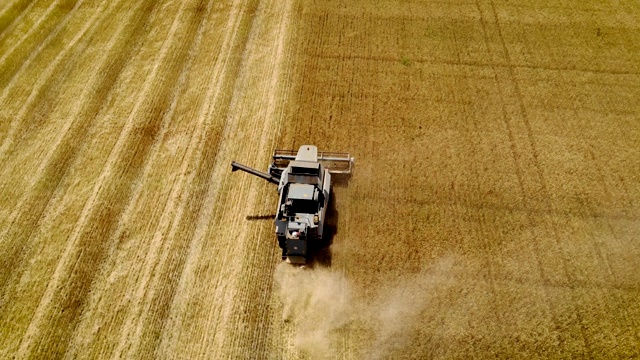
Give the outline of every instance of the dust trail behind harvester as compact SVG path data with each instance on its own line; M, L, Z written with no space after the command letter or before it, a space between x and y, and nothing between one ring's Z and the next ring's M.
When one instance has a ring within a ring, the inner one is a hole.
M350 320L349 309L351 303L348 283L344 275L327 268L305 268L295 267L283 262L277 267L275 275L279 293L283 305L284 319L293 323L296 330L294 345L298 350L314 359L330 358L335 356L335 348L341 332Z
M393 351L405 346L410 334L421 326L420 315L431 306L435 290L442 290L450 287L453 260L449 258L438 261L433 267L416 274L408 274L406 278L394 283L379 284L372 297L363 295L357 296L345 275L333 269L320 267L310 268L301 268L282 263L277 267L275 276L280 298L283 304L284 320L293 323L295 334L294 347L301 353L313 359L335 358L341 337L345 336L352 324L364 329L373 336L373 344L362 354L363 358L376 359L388 357Z
M394 351L409 345L412 334L419 330L424 320L423 313L431 312L437 294L450 289L452 285L451 276L454 262L452 258L443 258L427 270L407 275L406 279L390 284L382 284L377 291L373 301L361 307L355 314L374 335L374 345L368 348L364 357L368 359L378 359L387 358L392 355Z

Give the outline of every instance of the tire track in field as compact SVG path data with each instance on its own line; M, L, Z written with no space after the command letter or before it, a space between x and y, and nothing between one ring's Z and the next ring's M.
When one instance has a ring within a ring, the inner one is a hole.
M508 106L508 99L509 95L508 91L503 84L503 80L498 69L500 65L495 65L505 61L504 58L507 54L504 45L497 49L491 45L490 39L496 36L496 30L491 27L497 26L497 16L486 8L487 4L476 0L475 5L479 13L485 47L492 63L491 67L493 74L493 78L501 104L501 121L505 127L508 140L511 157L515 170L518 186L521 206L531 201L531 186L525 164L528 161L522 159L522 150L518 144L515 127L513 123L513 117ZM546 304L550 304L551 295L549 291L550 280L548 275L544 270L545 266L540 255L541 252L538 238L532 244L531 255L537 267L537 275L545 286L542 287L542 298ZM552 324L558 324L558 320L556 315L552 309L546 307L547 312L543 315L547 317ZM530 227L535 227L536 221L529 210L526 215L527 222ZM491 282L491 288L495 298L497 298L495 290L494 280L492 277ZM496 21L495 23L490 20L493 15ZM499 322L505 323L501 318ZM500 60L493 60L495 58Z
M139 33L147 24L149 15L153 10L155 2L142 3L128 18L121 19L119 26L111 38L96 66L99 70L95 71L91 79L86 83L94 86L86 86L80 97L86 101L76 103L70 114L78 119L64 135L65 137L57 147L48 167L44 170L34 189L34 194L48 194L44 196L36 196L35 200L40 201L44 197L43 210L39 213L33 208L35 216L52 216L45 210L51 207L50 199L55 192L57 186L67 174L69 164L73 163L82 147L82 143L76 140L82 137L95 122L96 117L103 106L103 100L108 99L124 67L139 47L141 42L137 37ZM0 337L9 340L9 333L13 339L21 337L24 329L17 329L18 321L10 321L13 312L7 311L7 306L14 304L10 301L13 297L19 299L20 294L8 294L3 286L2 298L6 301L0 304L0 322L14 325L6 328L8 333L6 337ZM3 257L1 261L12 261L8 270L16 268L14 279L21 275L29 265L25 260L31 257L21 253L16 258ZM16 236L19 246L23 246L22 242L29 244L33 241L33 237L26 237ZM34 232L26 223L15 227L14 231L26 226L30 236ZM131 19L137 19L133 26L128 26ZM123 51L116 52L112 50L123 47ZM20 304L20 308L23 312L25 304ZM32 255L38 249L30 249ZM33 227L39 221L36 217Z
M270 66L261 71L265 75L260 81L265 85L256 88L265 90L255 92L253 101L261 104L253 116L259 119L264 119L263 128L259 144L254 158L259 159L269 158L281 132L281 127L284 121L284 109L289 95L291 75L288 71L292 66L292 51L291 40L293 35L294 10L295 4L291 0L285 3L275 0L261 4L262 12L257 16L262 25L249 41L250 47L247 52L252 57L258 59L264 57L271 59ZM241 358L248 355L248 350L265 349L270 339L261 332L247 331L246 325L255 322L256 307L262 308L267 306L269 298L265 296L264 287L271 287L273 282L273 258L266 253L253 253L256 247L238 245L250 253L244 254L243 258L232 263L230 269L237 281L230 298L238 299L227 306L223 315L224 323L228 324L216 336L217 344L216 349L220 349L219 358ZM243 233L237 237L245 242L253 242L257 239L265 239L273 250L274 240L272 231L261 231L267 229L272 230L272 225L257 227L252 233L248 229L254 225L244 220L240 225ZM272 186L266 189L253 178L248 177L251 182L246 204L240 203L235 209L255 209L259 198L258 189L265 191L274 191ZM266 67L254 59L255 65L248 61L246 67L247 71L244 75L249 83L256 72L251 65ZM265 39L272 39L268 48L261 50ZM231 110L241 112L245 105L239 100L238 108ZM266 24L275 24L274 29L263 30ZM243 211L237 211L241 216ZM236 241L233 246L238 246Z
M509 135L511 152L515 166L522 198L522 203L533 202L538 192L547 195L542 197L543 211L548 212L553 210L553 204L547 200L549 196L548 186L540 168L540 164L538 151L533 142L531 129L519 86L514 76L513 68L509 65L502 76L493 65L493 70L498 91L502 104L502 117ZM503 59L502 63L511 64L509 52L503 36L497 12L493 1L475 3L481 13L482 25L489 54L493 54ZM553 240L553 245L557 250L557 257L560 261L562 272L570 289L575 290L573 275L569 269L567 258L561 244L555 218L547 216L537 220L531 211L527 211L526 216L529 226L533 228L542 223L552 224L551 229L545 228L545 235ZM553 297L548 285L552 282L545 270L545 265L540 257L541 249L539 241L534 241L533 246L533 251L539 270L541 280L546 285L542 288L544 301L548 304L548 316L552 324L558 328L567 324L560 325L563 321L556 308L551 306ZM583 354L592 352L588 337L586 333L582 316L577 310L576 306L572 303L573 311L577 319L579 335L582 340L582 347L573 351ZM497 41L497 48L489 49L489 42L487 33L490 28L493 36ZM524 134L526 140L517 141L516 135L517 129ZM506 110L509 103L515 103L515 109ZM558 341L565 341L559 332L556 336ZM510 97L513 101L507 101Z
M57 0L50 3L50 4L41 16L32 24L27 32L6 51L5 50L0 58L0 64L4 65L8 57L21 47L22 44L33 36L37 38L37 35L41 35L38 33L46 33L46 28L41 30L40 27L42 24L46 24L46 21L57 7L69 7L66 2L70 1L75 4L78 1L70 0ZM5 32L0 38L0 46L6 40L5 38L7 34ZM0 83L4 82L7 74L3 73L0 77ZM40 43L40 41L34 41L31 43Z
M183 336L191 333L192 323L185 323L188 302L185 298L195 280L193 274L198 258L197 254L203 249L205 240L201 224L210 221L212 209L211 187L221 181L214 175L222 166L228 171L226 164L220 165L220 150L224 141L234 132L228 130L231 125L227 114L231 99L229 95L230 86L236 81L240 67L235 60L238 56L239 48L246 46L247 38L245 27L251 20L251 9L255 8L254 1L243 1L239 0L234 2L232 12L225 30L223 49L212 73L219 75L210 77L215 81L209 82L206 96L207 102L201 109L197 117L199 123L208 124L207 118L219 119L223 123L208 127L205 131L201 151L194 154L197 159L197 167L185 181L187 185L192 191L181 195L180 204L166 238L172 239L178 237L189 239L189 243L178 243L180 256L168 258L167 271L154 279L155 283L172 283L171 289L154 299L152 304L162 316L158 325L160 330L155 351L156 356L169 356L183 352L177 349ZM182 164L184 171L190 162L188 156ZM181 333L171 330L176 328L185 328ZM188 346L188 354L194 355L194 350ZM198 146L199 140L194 139L191 145ZM177 280L174 274L181 274ZM214 106L220 102L219 108Z
M151 243L151 249L144 248L140 249L143 253L137 252L134 258L145 259L142 268L142 280L137 282L138 286L134 296L128 297L130 305L126 309L126 314L114 355L119 358L128 358L135 357L141 344L146 338L142 338L142 331L146 324L147 316L156 314L147 308L143 312L140 306L150 303L146 298L153 295L157 289L162 288L156 283L149 285L150 279L155 271L163 268L163 260L158 265L158 256L166 260L167 253L159 250L167 246L163 234L170 221L169 217L176 204L177 194L182 188L184 176L180 176L172 188L172 195L165 204L164 210L155 226L156 230ZM159 147L163 142L165 131L174 116L180 97L187 83L187 74L191 68L195 51L194 48L198 48L203 36L203 25L206 25L206 18L209 14L213 5L210 1L206 7L202 0L195 5L194 19L189 22L186 35L181 38L184 46L176 63L183 64L180 70L177 83L168 112L164 116L162 130L150 153L157 154ZM134 210L139 198L143 195L145 189L141 186L144 182L140 181L126 209L122 218L127 219ZM155 166L154 158L144 167L142 179L146 178ZM176 16L176 22L184 17L185 2ZM120 225L116 231L115 239L125 230ZM183 168L180 174L184 174L187 168Z
M26 241L30 237L43 213L63 175L73 157L67 149L78 148L80 144L77 140L88 124L71 120L66 122L59 136L52 141L53 145L42 159L36 171L29 179L30 180L8 219L7 224L0 234L0 238L10 239L0 244L0 253L9 254L0 260L1 267L0 276L0 294L4 293L9 275L17 269L16 265L21 263L25 255L23 250L30 242ZM61 53L66 53L72 49L79 40L87 31L91 34L98 29L98 25L111 14L109 10L104 12L100 8L85 24L85 25L72 41L65 47ZM66 54L57 56L45 73L49 76L56 70L61 60ZM76 102L75 109L69 115L70 119L76 119L82 110L81 102ZM84 99L90 97L89 92L93 88L87 86L79 98ZM56 75L57 83L68 74L68 71L58 71ZM102 64L106 60L103 56L103 61L98 63ZM96 21L101 14L102 19ZM3 303L0 299L0 309ZM5 189L8 184L3 184ZM106 2L101 3L106 6ZM78 60L74 58L74 63Z
M23 357L34 352L56 353L62 355L68 346L69 338L78 321L78 316L82 311L92 281L104 258L105 242L114 229L125 205L128 201L132 185L138 177L158 132L162 113L166 110L172 87L164 86L171 82L174 72L169 71L179 65L175 61L176 55L171 48L178 27L173 25L163 42L150 73L145 79L139 100L135 103L128 119L117 140L95 185L69 238L68 244L48 285L20 347L17 357ZM44 329L45 322L47 326L46 333L40 334ZM169 73L167 77L158 76ZM136 121L139 116L142 120ZM46 349L48 343L51 347Z
M178 236L182 223L193 224L189 221L181 221L185 213L185 207L189 205L186 188L190 188L195 178L195 172L191 172L189 176L185 176L189 168L202 153L194 151L202 146L203 135L220 129L212 124L205 126L215 104L221 102L222 88L228 81L221 78L233 79L236 66L229 63L237 44L245 42L241 39L237 41L238 29L248 16L243 8L229 17L229 23L220 55L221 60L211 67L215 73L224 71L219 77L206 76L220 81L209 84L205 104L198 109L197 123L180 166L179 177L172 187L170 196L165 204L161 217L153 235L151 254L144 256L147 260L142 280L139 284L134 300L135 310L129 312L127 327L131 326L135 335L127 337L124 332L119 346L125 345L127 340L138 339L129 348L127 357L134 357L138 354L154 353L159 357L161 351L160 344L162 332L166 329L170 306L175 295L177 284L174 275L184 264L188 243L179 238L191 238L191 236ZM213 139L216 143L220 138L220 133L215 136L206 136L206 139ZM198 31L198 37L203 37L206 23ZM214 145L206 145L204 149L216 149ZM202 196L194 196L201 200ZM210 159L215 157L205 156ZM202 206L200 202L198 209Z
M92 125L102 106L102 101L108 98L124 66L141 43L135 40L140 30L144 28L148 17L156 3L151 1L138 7L138 13L132 12L128 19L119 20L120 26L114 33L105 49L97 66L100 70L95 72L88 84L97 84L93 86L87 86L80 98L88 100L83 102L77 102L75 108L70 112L78 117L72 128L65 134L66 138L62 141L61 145L56 148L56 152L35 189L37 194L46 193L45 209L51 206L47 203L54 192L57 185L66 174L68 165L73 162L83 145L78 140ZM30 265L25 262L20 262L14 258L3 257L3 260L13 261L11 268L17 267L18 276ZM12 337L20 337L25 329L14 329L18 326L16 321L6 321L15 327L6 329ZM0 314L0 322L4 322L5 318L17 315L3 310ZM21 246L23 240L20 235L13 238ZM129 20L135 18L139 19L129 28ZM122 52L113 52L112 49L121 47L125 48ZM19 261L31 258L20 253ZM3 298L8 301L12 298L4 292ZM19 310L24 311L24 303ZM20 294L13 294L18 299ZM36 195L37 201L41 199Z
M521 151L517 145L517 141L514 128L511 117L507 108L507 99L508 95L501 85L502 82L497 69L497 65L492 65L493 77L500 100L501 104L501 120L505 127L509 144L510 151L520 192L520 204L526 204L529 200L531 192L526 184L527 174L523 169L524 165L520 155ZM494 49L490 44L489 23L491 22L484 18L492 14L486 14L488 11L482 6L480 1L476 1L475 5L480 15L480 18L485 46L490 57L500 57L499 53L502 49L503 57L506 50L504 47L499 50ZM550 282L549 276L545 273L544 268L543 261L540 256L540 245L538 241L533 241L532 246L533 250L532 255L538 268L538 275L544 285L542 288L544 293L544 299L547 304L551 296L548 289ZM535 226L535 220L529 211L527 213L527 220L530 227ZM548 315L552 323L557 324L558 322L555 313L550 310ZM501 61L491 61L498 64Z
M32 124L33 119L28 116L28 111L38 99L41 104L47 105L47 99L53 99L57 94L52 92L51 86L59 85L60 79L64 78L64 71L53 72L61 65L62 60L92 24L88 22L71 41L46 68L38 78L34 86L30 88L28 97L24 101L20 110L6 126L8 127L0 146L0 163L5 157L6 153L14 142L16 137L20 137L21 133ZM77 0L68 12L64 14L62 19L44 39L40 41L35 49L24 46L18 49L29 48L30 52L18 54L16 59L10 62L6 60L18 46L44 21L44 15L42 20L35 24L29 33L15 45L15 47L3 55L0 59L0 85L8 81L0 96L0 104L13 101L22 101L17 99L14 89L17 85L24 83L23 75L38 56L55 40L78 9L83 4L84 0ZM71 68L70 64L64 64L68 72ZM46 27L37 33L46 33ZM100 12L96 11L94 16L98 16ZM5 132L1 127L0 134Z
M522 151L530 155L531 160L530 165L535 175L528 177L531 179L537 179L537 187L541 193L545 195L542 202L546 211L552 211L554 207L552 202L549 200L550 194L549 187L542 168L538 149L536 145L529 119L528 113L522 97L520 87L514 73L511 57L503 35L497 11L493 0L489 0L487 6L491 8L490 15L493 19L490 22L495 29L500 48L507 65L507 79L505 80L507 88L511 87L511 96L516 104L516 112L518 116L517 120L524 126L523 132L526 137L526 141L523 140ZM559 226L558 222L555 217L550 217L550 223L552 224L550 232L555 244L566 280L572 290L575 290L575 275L570 270L566 252L563 248L562 243L562 237L558 230ZM589 357L593 356L593 346L588 335L583 316L578 310L576 305L573 305L573 312L577 318L578 326L583 343L583 349L581 349L581 355ZM536 222L530 211L527 215L530 224L535 224ZM558 323L557 315L553 314L552 319L554 325ZM549 297L545 288L545 300L548 301ZM518 161L516 162L521 164L525 161Z
M14 24L19 23L22 18L37 1L25 0L17 0L12 3L8 3L6 7L0 11L0 38L1 40L6 30L11 28Z
M243 54L242 70L236 82L222 142L216 157L203 211L198 216L195 235L179 284L185 289L177 293L181 295L175 299L174 304L180 306L178 318L186 317L187 308L191 307L190 316L195 309L200 320L189 326L187 332L198 334L197 338L188 340L184 345L190 352L188 356L195 357L202 356L225 357L232 349L235 334L231 329L237 325L232 313L235 305L228 302L208 301L204 310L197 310L200 303L187 301L191 296L209 299L237 299L240 284L247 280L240 278L244 252L253 249L246 244L252 241L248 236L249 224L244 221L241 209L252 208L257 198L257 187L254 179L246 175L237 181L229 171L228 164L234 154L240 158L268 159L280 119L274 120L273 112L265 111L269 106L260 106L265 102L276 107L276 101L269 101L268 93L274 100L279 89L269 87L268 81L274 78L271 72L262 70L264 63L261 59L268 58L261 48L266 41L257 36L264 18L273 19L275 10L262 15L265 5L261 3L251 28L251 35ZM249 148L243 145L259 137L260 141L256 146ZM246 91L250 91L256 98L245 98ZM194 247L195 242L204 243ZM201 269L215 269L215 272ZM177 338L171 344L178 344Z

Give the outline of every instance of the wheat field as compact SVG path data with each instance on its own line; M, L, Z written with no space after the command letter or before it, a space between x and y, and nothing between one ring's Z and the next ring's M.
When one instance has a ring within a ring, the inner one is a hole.
M299 359L640 358L640 8L632 1L375 1L251 0L203 1L9 0L0 4L0 358ZM232 159L265 171L274 149L295 149L304 144L316 144L320 150L349 152L356 158L353 176L333 184L331 245L306 269L281 263L271 219L278 197L274 186L255 177L229 171Z

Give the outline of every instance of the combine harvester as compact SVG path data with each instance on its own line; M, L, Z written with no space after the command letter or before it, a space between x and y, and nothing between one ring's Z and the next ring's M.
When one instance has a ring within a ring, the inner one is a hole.
M282 253L283 260L293 264L306 264L310 255L308 249L314 248L323 243L323 227L325 223L331 190L331 174L351 174L354 159L348 153L318 152L317 147L310 145L302 145L296 154L293 150L276 150L271 164L268 169L268 173L264 173L241 164L232 161L232 171L241 170L257 176L277 185L280 196L275 219L276 234Z

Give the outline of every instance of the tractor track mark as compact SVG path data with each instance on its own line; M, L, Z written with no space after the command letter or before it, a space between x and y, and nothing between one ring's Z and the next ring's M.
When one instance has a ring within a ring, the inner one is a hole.
M131 305L127 307L127 313L115 353L116 357L136 357L141 341L130 342L134 339L142 339L142 333L146 328L146 321L148 316L155 318L156 313L147 308L143 312L140 307L148 302L144 300L149 296L153 296L158 284L154 282L154 286L149 285L152 276L158 271L162 270L168 252L159 250L166 248L168 243L162 235L170 221L168 217L175 206L175 202L182 187L181 180L185 177L180 177L172 187L174 196L166 199L163 203L164 212L156 210L157 216L152 216L155 220L148 223L144 238L152 238L149 250L145 248L135 256L143 260L144 258L141 277L134 285L137 289L131 299ZM187 74L193 59L193 48L198 46L202 36L201 28L205 14L203 0L199 0L193 15L193 20L189 21L186 35L182 37L182 47L178 54L175 64L179 69L172 70L168 73L176 74L176 86L169 109L164 116L163 130L154 144L150 154L156 154L171 120L173 120L178 102L186 84ZM134 207L143 191L142 182L138 182L138 186L124 214L128 214ZM152 159L144 169L142 179L146 178L148 174L154 168ZM184 2L176 17L176 26L178 19L185 19L181 15L185 9ZM129 219L127 215L122 219ZM212 9L210 4L208 10ZM158 262L160 255L162 259Z
M234 155L249 158L267 159L266 142L276 127L272 126L273 118L265 117L260 112L262 101L254 99L247 100L244 94L255 85L254 78L259 85L264 71L253 72L250 68L254 56L259 58L261 53L256 53L260 47L256 38L262 20L261 13L264 9L264 2L256 6L255 14L248 29L249 34L243 50L240 71L234 82L230 106L227 110L227 122L213 168L212 179L219 179L207 190L204 215L197 220L195 238L202 238L205 244L210 243L213 236L221 238L210 245L211 250L216 258L223 258L216 266L221 269L211 280L212 285L201 289L213 298L236 298L240 280L240 262L233 260L233 254L246 249L248 224L242 221L240 209L246 207L252 207L256 200L256 186L250 176L234 181L233 176L228 170L228 163ZM228 342L236 338L237 334L229 334L230 328L234 323L232 311L234 304L222 303L210 308L203 323L197 331L203 333L199 356L212 352L217 357L224 357ZM242 146L260 136L259 144L254 147ZM275 90L267 85L259 88L270 93ZM193 263L207 261L202 253ZM251 111L254 107L258 108L256 113ZM246 197L239 194L246 194L247 188L249 193ZM215 204L224 204L219 207L212 206Z
M130 55L137 47L136 42L131 40L130 36L137 35L134 31L129 31L129 37L124 37L123 43L129 43L128 50L115 57L110 56L108 52L104 52L98 66L102 70L94 72L87 84L96 84L85 88L80 97L89 101L75 103L70 116L78 115L72 126L62 133L57 141L58 145L52 148L50 154L45 157L50 161L43 161L41 165L42 170L37 173L32 184L32 188L44 187L49 195L42 197L40 192L35 193L36 200L40 201L43 197L45 202L41 211L34 212L48 217L52 216L44 210L50 206L57 186L66 175L68 169L65 165L73 163L83 144L77 141L93 124L98 113L103 106L102 100L108 97ZM15 252L17 256L6 256L2 258L4 268L17 272L23 267L18 265L25 256L17 250L11 250L3 249L3 254ZM19 243L27 239L16 236L7 236L7 232L14 231L20 231L23 227L31 234L39 220L27 218L33 220L26 223L19 221L20 226L12 225L3 233L3 237L10 239L16 239ZM118 44L118 37L113 36L107 48L111 49ZM126 22L115 32L117 36L124 30ZM4 294L6 281L3 281L0 294ZM30 211L23 211L26 217L33 216ZM11 245L9 242L2 245ZM29 199L24 202L31 202Z
M13 25L20 22L20 20L29 10L36 2L31 0L17 0L12 3L8 3L6 7L0 11L0 39L2 39L4 32L10 30Z
M247 28L250 27L252 10L255 6L255 1L234 1L223 41L222 49L213 69L214 74L219 74L219 81L209 83L206 96L207 102L201 109L197 118L200 123L209 117L221 122L207 127L201 152L195 154L196 160L196 167L187 181L190 190L188 196L191 200L178 210L178 215L169 233L169 237L178 236L189 239L188 243L180 244L184 253L169 264L174 274L178 275L176 281L167 297L168 302L164 311L173 315L163 320L162 325L161 340L155 349L155 354L172 354L185 352L191 356L202 352L190 345L182 350L178 350L182 341L181 334L170 331L177 326L192 328L194 324L185 318L191 300L188 294L192 292L191 288L198 279L193 277L201 259L199 255L207 240L202 231L203 223L218 223L212 213L216 198L211 198L212 188L216 188L222 180L215 175L219 172L221 147L233 132L229 129L233 124L227 115L232 101L229 90L233 88L241 68L236 60L241 50L247 45ZM206 338L204 333L200 331L198 339L187 339L183 341L193 341L201 347ZM217 283L210 283L210 288L217 288Z
M68 166L73 160L79 146L77 139L84 131L88 125L88 122L77 121L73 118L85 109L80 108L81 103L77 103L75 111L71 112L70 119L53 143L49 150L43 157L38 167L32 176L24 191L17 201L0 236L2 238L11 240L0 244L0 252L11 255L2 257L0 262L4 271L0 271L0 294L4 293L8 277L19 268L15 265L21 263L25 255L23 249L30 242L24 241L30 238L49 203L58 185L64 176ZM90 87L86 87L80 98L88 97ZM100 13L99 12L86 24L93 24L95 19ZM58 77L67 76L69 71L60 72ZM72 48L73 43L62 51ZM103 14L103 18L110 14L107 12ZM75 40L83 36L79 34Z
M130 117L122 131L103 169L90 197L87 201L71 235L66 248L51 279L29 326L18 353L21 357L34 350L64 352L68 344L69 337L78 320L77 316L80 312L96 270L100 265L106 244L101 241L102 236L111 232L127 197L122 195L127 194L131 184L139 174L140 167L146 158L146 153L158 130L156 114L164 110L156 100L143 109L150 112L147 123L136 124L133 117L141 108L146 97L141 96L130 113ZM143 94L148 94L157 75L162 61L157 61L144 85ZM146 25L149 15L155 7L156 2L148 2L139 25ZM41 324L49 316L49 333L36 339L36 334L43 329ZM98 206L94 205L103 194L105 199L116 199L115 203L108 203ZM166 39L158 57L163 58L167 56L167 43ZM54 349L44 349L45 345L53 337ZM120 155L130 155L129 161L118 162ZM108 180L114 172L121 174L113 181ZM61 279L66 272L70 272L65 280ZM52 306L51 302L56 300L61 303ZM62 345L57 337L63 337ZM70 258L78 251L75 259ZM88 225L89 220L95 226Z
M492 65L496 87L501 101L501 120L505 127L509 141L510 147L510 152L514 165L521 198L520 202L525 205L528 201L527 188L525 185L526 174L523 170L523 162L520 158L512 123L508 112L505 97L509 95L503 94L506 92L500 84L500 80L497 71L498 66ZM550 283L549 277L545 274L543 261L540 256L540 245L538 241L534 241L532 245L533 249L533 254L540 278L545 285ZM482 26L483 36L488 54L493 58L486 22L483 15L480 3L476 0L475 5L480 15L480 19ZM544 285L543 289L545 302L549 302L551 298L548 287ZM557 323L557 317L551 309L547 309L548 315L553 323ZM535 218L529 213L527 217L528 224L533 227L536 222ZM501 49L507 57L507 49L502 36L500 36L502 46ZM495 8L492 7L492 15L495 21L494 26L497 26L498 21L495 12ZM511 80L515 81L512 76ZM495 294L495 286L493 288Z
M0 134L4 135L0 149L0 163L6 157L6 153L14 143L16 138L20 138L29 128L34 126L33 120L27 116L34 103L38 102L42 105L47 106L49 100L55 98L57 94L48 94L49 86L56 90L60 84L59 80L64 78L63 71L53 73L61 64L62 59L66 57L67 51L73 49L76 42L80 40L87 30L93 24L87 23L72 40L70 44L61 51L52 62L48 64L43 74L38 77L35 85L27 90L29 94L15 117L5 125L8 129L0 128ZM21 75L30 69L30 65L55 40L84 1L85 0L77 0L67 13L59 14L62 18L49 33L46 28L40 29L40 20L23 39L27 38L33 30L40 30L35 34L47 33L46 37L37 42L37 46L29 48L29 52L18 54L18 58L9 63L7 59L22 42L19 42L0 58L0 84L4 84L9 81L5 86L0 97L0 104L9 103L16 101L17 92L12 89L24 79ZM62 64L67 72L71 70L70 64ZM20 51L27 47L19 47Z
M14 30L12 29L19 25L21 20L30 13L32 9L37 3L37 1L31 1L31 3L17 16L12 20L12 24L6 27L2 33L0 33L0 48L4 47L7 41L7 37L11 34L9 30ZM39 18L39 20L35 21L34 24L35 25L43 19L46 14L44 16ZM48 10L49 12L53 5L53 3L49 5ZM23 41L23 37L26 35L22 35L22 37L17 41ZM25 34L29 32L31 28L27 30L26 29ZM7 13L6 17L11 17L11 15ZM6 10L8 13L9 6L7 6Z
M520 87L515 75L510 54L503 34L495 4L493 0L489 0L489 5L491 9L491 22L496 30L499 41L500 47L507 65L508 80L513 88L513 93L514 101L517 105L518 114L525 128L526 144L522 144L525 149L521 151L528 149L532 157L532 163L530 166L534 168L541 192L545 195L543 203L548 211L554 211L554 204L549 200L550 195L549 186L545 177L540 158L540 153L536 145L528 112L525 105ZM575 275L569 270L569 261L565 250L562 245L562 237L558 231L559 225L556 219L552 218L551 233L560 258L565 276L570 284L575 283ZM581 335L584 344L584 348L582 356L593 357L592 345L589 338L586 334L585 321L580 313L574 305L575 314L578 319ZM533 225L535 221L529 212L528 216L531 225ZM553 321L557 321L556 317L552 316ZM548 295L545 290L545 296L548 300Z
M145 295L141 302L144 302L145 310L135 326L136 333L135 338L148 338L152 340L142 344L135 344L130 353L149 353L153 352L160 357L162 336L167 327L167 323L171 305L176 294L177 282L174 276L184 266L185 256L189 243L185 241L173 240L183 238L191 238L192 234L185 236L178 236L181 221L185 212L185 207L188 203L187 192L183 190L185 183L191 184L195 177L181 175L171 189L171 194L162 214L162 218L153 236L154 242L158 242L162 239L163 246L157 268L153 271L154 275L148 274L146 279L138 289L139 293ZM199 109L198 122L196 126L197 133L192 135L187 152L184 156L179 174L185 174L193 159L199 157L200 153L194 151L202 140L203 133L218 130L220 128L203 126L207 112L211 110L213 104L218 102L220 88L210 87L208 93L212 95L212 90L216 90L214 97L206 95L207 103ZM167 291L156 291L161 283L170 284ZM220 140L220 133L208 137L216 142ZM198 38L203 35L203 29L198 29ZM173 248L180 256L171 256ZM140 346L146 347L146 352L138 350ZM215 146L205 146L205 149L215 149ZM148 314L157 315L148 320ZM227 55L222 55L223 58L227 59ZM170 215L175 215L172 221ZM225 37L225 43L229 37ZM208 8L207 13L212 9ZM193 213L198 214L199 210Z
M256 97L253 101L261 104L253 117L264 120L262 124L256 124L253 128L258 130L262 126L262 132L249 137L249 139L260 138L256 153L248 153L249 158L260 159L268 159L277 142L284 120L284 106L288 100L290 80L288 70L291 65L292 46L289 45L293 34L292 26L295 7L291 1L284 5L276 1L266 1L257 15L259 21L248 43L253 46L245 58L259 58L263 56L272 59L271 66L263 71L264 77L259 81L265 85L257 87L265 91L255 93ZM223 358L245 357L247 349L254 347L260 342L266 350L268 339L260 336L259 332L243 331L244 324L255 322L251 309L257 306L266 307L270 298L264 294L264 287L273 288L273 276L262 277L257 274L274 270L273 257L268 257L269 251L255 251L275 248L273 238L263 244L246 246L233 243L248 252L244 257L244 261L235 264L232 273L239 274L234 277L243 281L235 287L238 294L231 296L242 300L232 304L228 310L229 326L224 328L224 336L219 336L218 348L223 350L219 356ZM257 182L255 178L245 175L252 184L247 198L249 205L238 203L237 208L255 209L259 199L269 200L265 193L273 192L273 186ZM243 221L239 224L247 234L240 237L245 243L251 244L257 239L272 238L272 224L265 224L259 227L252 226L250 222ZM249 63L243 66L249 70L244 75L249 82L257 71L251 71L253 63ZM265 44L261 37L266 35L271 42L266 50L261 50L260 45ZM240 103L236 112L247 107Z

